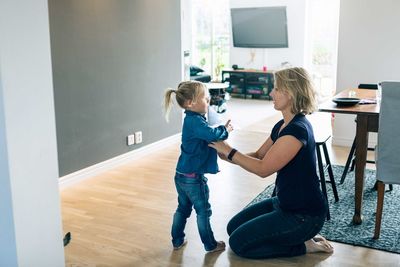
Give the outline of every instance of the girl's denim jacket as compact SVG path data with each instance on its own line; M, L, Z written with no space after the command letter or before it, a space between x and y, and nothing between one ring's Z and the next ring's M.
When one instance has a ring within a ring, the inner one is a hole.
M194 174L217 173L219 170L217 162L217 151L207 145L212 142L224 140L228 138L228 132L224 125L219 126L214 128L209 126L204 115L192 111L186 110L182 131L182 135L181 154L178 161L176 171L183 174Z

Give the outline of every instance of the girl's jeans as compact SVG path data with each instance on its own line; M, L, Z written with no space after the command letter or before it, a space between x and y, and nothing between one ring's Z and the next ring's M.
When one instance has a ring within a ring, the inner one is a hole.
M228 234L230 235L229 243L232 250L237 254L242 257L258 259L262 258L283 257L287 257L301 255L306 253L306 248L304 242L314 237L321 229L324 223L326 215L312 216L285 212L280 209L278 200L275 196L271 198L247 207L231 219L227 227Z
M183 243L185 235L184 230L188 216L190 216L193 206L197 215L197 224L199 233L204 246L205 250L209 251L216 248L217 244L212 231L210 223L210 217L212 213L210 204L209 203L209 189L207 183L207 178L203 175L196 175L196 177L188 177L177 173L175 176L175 183L178 194L178 206L173 218L173 223L171 233L173 246L178 247Z

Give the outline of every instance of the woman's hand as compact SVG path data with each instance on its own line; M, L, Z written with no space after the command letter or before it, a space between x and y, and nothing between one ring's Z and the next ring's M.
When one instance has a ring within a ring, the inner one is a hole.
M223 160L228 161L227 156L224 154L218 152L218 156Z
M228 143L224 141L220 141L216 142L213 142L208 145L208 146L213 148L217 150L218 153L222 159L226 159L227 155L229 154L232 149ZM226 158L221 157L221 153L222 155Z

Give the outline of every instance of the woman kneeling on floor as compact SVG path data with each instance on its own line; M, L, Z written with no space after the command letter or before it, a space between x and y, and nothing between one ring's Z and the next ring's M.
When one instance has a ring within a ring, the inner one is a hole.
M240 256L254 259L264 258L298 256L306 253L321 252L331 253L334 249L327 240L318 234L324 223L327 212L327 203L320 189L319 180L316 169L315 142L312 127L305 115L314 111L316 106L315 95L308 73L302 68L291 68L275 72L275 87L271 93L275 109L281 111L283 119L276 123L269 137L256 152L244 154L231 147L226 141L215 142L209 145L216 149L220 157L264 178L276 173L275 191L276 195L246 208L233 217L228 223L227 230L230 237L229 242L231 249Z

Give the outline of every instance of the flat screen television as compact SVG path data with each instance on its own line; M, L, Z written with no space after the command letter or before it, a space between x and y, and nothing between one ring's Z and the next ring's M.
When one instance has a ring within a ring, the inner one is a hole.
M232 8L231 11L232 26L233 42L233 47L262 48L288 48L288 36L287 25L286 6L275 6L273 7L239 8Z

